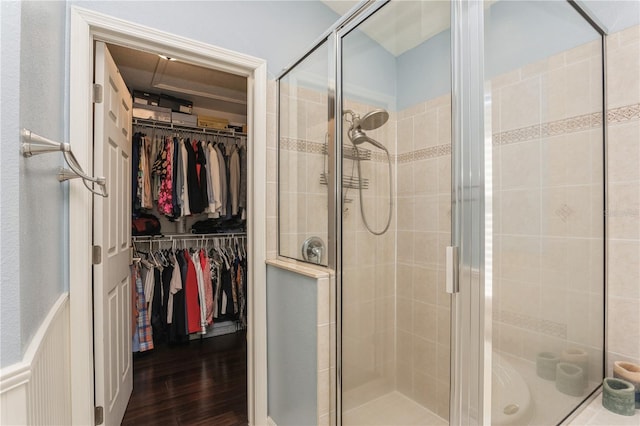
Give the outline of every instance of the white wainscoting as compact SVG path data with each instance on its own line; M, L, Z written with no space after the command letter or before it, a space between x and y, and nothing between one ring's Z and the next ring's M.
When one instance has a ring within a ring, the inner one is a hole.
M0 425L66 425L71 423L70 362L69 327L69 293L64 293L57 300L30 343L22 361L0 370Z

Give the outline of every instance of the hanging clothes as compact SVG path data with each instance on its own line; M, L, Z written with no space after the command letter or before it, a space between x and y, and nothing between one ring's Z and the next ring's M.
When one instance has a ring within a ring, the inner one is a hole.
M247 205L247 160L246 143L245 139L239 148L240 160L240 184L239 203L239 207L243 209L243 214L246 209Z
M205 293L204 297L205 303L205 326L210 326L213 322L213 302L212 279L210 264L210 260L205 251L206 250L200 250L200 258L201 264L204 280L204 287Z
M181 138L179 141L180 149L181 147L182 171L182 177L181 182L182 184L180 190L182 194L181 201L182 208L181 213L182 216L187 216L191 215L190 206L189 194L188 189L188 152L185 140Z
M131 274L132 286L135 286L136 292L136 296L134 303L137 315L136 314L135 321L136 327L133 335L132 346L133 352L143 352L154 348L152 329L149 319L142 281L139 271L138 266L134 264L131 269L132 273Z
M226 216L227 193L228 189L227 184L226 161L219 145L215 146L216 153L218 157L219 166L220 185L221 189L220 194L220 199L221 205L219 211L220 217Z
M164 171L159 193L158 202L158 211L162 214L171 216L173 211L173 205L172 196L173 192L172 187L172 173L173 169L172 165L173 155L173 144L171 139L167 138L165 141L163 159L163 167Z
M219 217L221 206L222 208L221 193L220 165L217 153L214 147L210 143L207 147L209 154L208 170L211 183L211 194L209 200L209 210L212 217Z
M187 264L187 272L185 292L187 311L187 325L189 333L195 333L201 331L200 321L201 317L199 301L198 279L194 263L188 251L185 249L185 260Z
M177 137L172 138L173 150L173 157L172 190L172 215L175 219L181 216L181 208L182 172L181 150L179 145L179 141Z
M178 344L188 342L189 337L187 322L186 295L187 264L184 255L184 250L180 250L175 253L175 257L177 262L182 290L177 291L173 296L173 315L169 330L169 342L173 344Z
M235 216L238 214L240 195L240 157L237 149L233 149L229 161L229 172L230 178L229 187L229 191L231 202L231 214Z

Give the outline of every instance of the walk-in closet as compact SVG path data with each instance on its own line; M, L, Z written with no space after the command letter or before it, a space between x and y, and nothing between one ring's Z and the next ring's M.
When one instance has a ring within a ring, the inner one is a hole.
M183 62L170 57L107 44L107 48L132 97L131 158L131 198L131 346L133 354L133 390L122 424L247 424L247 310L248 306L247 191L247 78Z

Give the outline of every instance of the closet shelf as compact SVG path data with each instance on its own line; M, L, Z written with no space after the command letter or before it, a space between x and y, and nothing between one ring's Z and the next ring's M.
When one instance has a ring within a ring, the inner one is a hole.
M131 239L134 242L147 242L151 241L155 242L160 241L187 240L203 240L234 237L246 237L246 232L236 232L234 233L221 233L199 234L189 233L191 234L164 234L148 236L132 236Z
M147 119L133 118L132 126L135 126L180 132L211 135L217 135L231 137L246 137L247 133L238 132L232 129L222 130L224 129L215 129L176 124L165 122Z

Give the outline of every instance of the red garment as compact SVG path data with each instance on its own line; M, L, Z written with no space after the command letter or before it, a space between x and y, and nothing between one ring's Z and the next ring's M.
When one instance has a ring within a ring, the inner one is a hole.
M185 249L185 258L187 265L187 269L185 293L186 301L188 333L196 333L201 331L201 321L198 288L196 270L190 255Z

